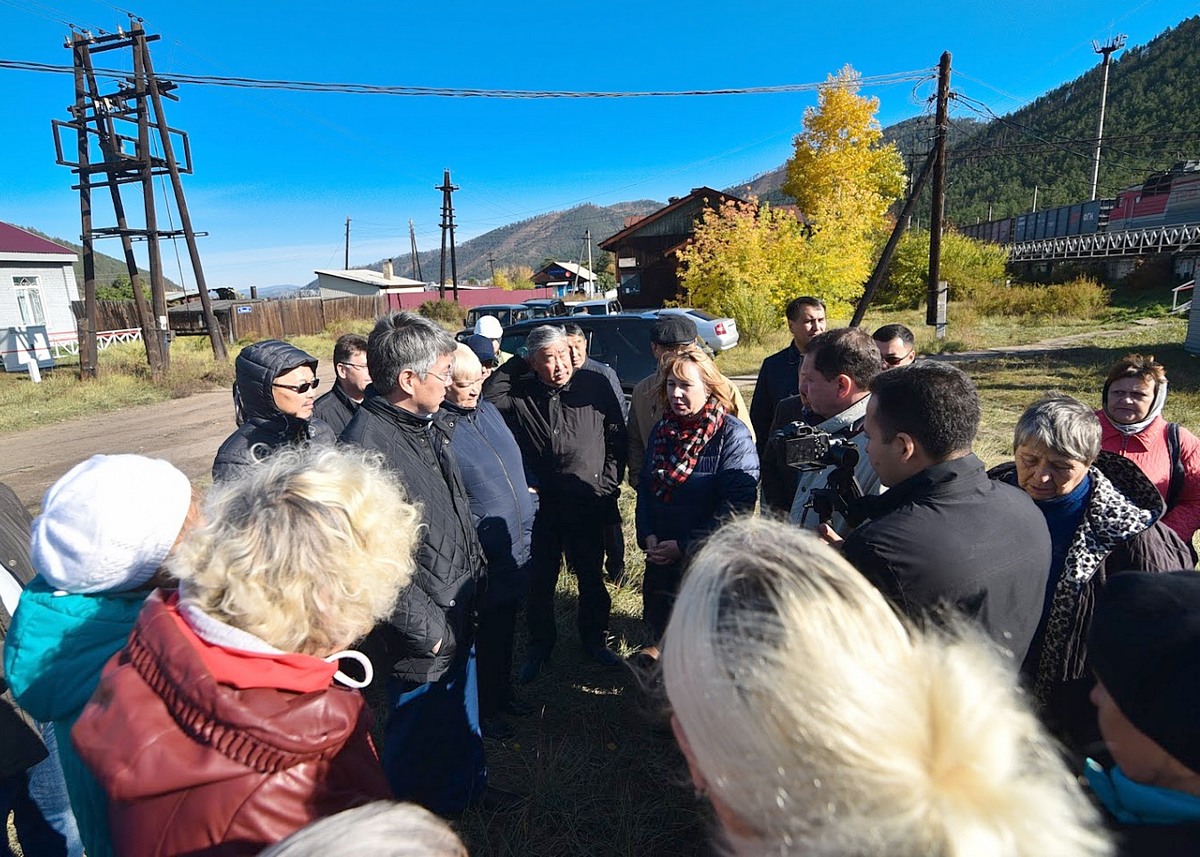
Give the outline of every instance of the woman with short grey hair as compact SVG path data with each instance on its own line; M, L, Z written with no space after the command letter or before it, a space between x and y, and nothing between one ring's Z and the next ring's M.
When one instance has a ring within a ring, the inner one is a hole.
M367 854L377 857L469 857L466 848L448 824L439 817L415 804L386 801L378 801L367 805L347 810L312 823L281 842L261 852L258 857L356 857Z
M1086 644L1096 598L1111 574L1130 569L1150 572L1167 571L1193 566L1189 549L1174 532L1160 522L1165 506L1156 488L1131 461L1101 450L1101 425L1090 407L1062 393L1050 393L1028 407L1014 427L1014 462L992 468L991 476L1024 489L1045 516L1052 540L1052 558L1042 619L1021 670L1032 688L1036 708L1052 731L1072 750L1080 754L1100 737L1089 693L1094 682Z

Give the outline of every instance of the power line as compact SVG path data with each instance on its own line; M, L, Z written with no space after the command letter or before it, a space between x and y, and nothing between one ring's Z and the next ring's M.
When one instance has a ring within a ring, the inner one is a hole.
M282 80L175 73L163 73L175 83L218 86L234 88L373 95L511 99L580 98L702 97L728 95L777 94L816 91L828 85L828 81L780 85L702 90L592 91L458 88ZM928 69L858 78L855 82L859 87L883 86L928 78L931 73ZM19 60L0 60L0 68L45 73L72 74L74 69L70 66ZM95 74L102 77L124 79L130 76L129 71L95 68Z

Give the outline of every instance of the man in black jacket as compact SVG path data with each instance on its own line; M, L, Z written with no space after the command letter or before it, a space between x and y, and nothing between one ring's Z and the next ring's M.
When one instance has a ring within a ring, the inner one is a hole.
M978 623L987 634L1020 665L1040 621L1050 563L1051 544L1044 518L1024 491L989 479L982 462L970 451L981 417L980 401L971 380L956 367L928 361L880 373L870 382L871 397L866 414L867 454L887 492L862 500L868 520L841 543L846 557L906 614L917 619L957 611ZM826 528L822 533L833 543L840 541Z
M750 417L760 458L763 453L770 433L770 428L776 407L782 400L799 392L798 374L809 341L826 330L826 314L824 302L815 297L805 296L796 298L787 305L785 312L788 327L794 339L786 347L764 359L759 371L750 408Z
M564 328L546 324L531 331L526 342L528 359L514 356L489 377L483 395L503 413L522 451L530 486L540 493L540 506L534 523L532 572L528 601L529 649L517 679L525 683L535 678L555 645L554 594L563 554L576 573L579 587L578 619L580 642L586 655L604 666L618 665L619 657L605 645L611 601L602 578L603 528L606 514L605 499L618 490L624 468L627 439L621 404L607 380L599 373L574 370Z
M313 415L326 423L339 435L347 426L365 397L371 381L366 352L368 340L359 334L347 333L339 337L335 344L333 357L335 376L333 388L314 402Z
M343 433L341 441L379 451L407 488L410 498L423 504L423 530L413 583L403 591L388 625L380 629L392 661L388 690L390 711L381 761L397 799L414 801L440 814L455 814L485 796L486 770L478 718L473 646L475 593L485 566L460 472L447 433L440 424L440 408L451 379L450 364L457 344L447 332L428 320L409 312L394 312L379 319L368 340L367 360L377 395L367 397Z

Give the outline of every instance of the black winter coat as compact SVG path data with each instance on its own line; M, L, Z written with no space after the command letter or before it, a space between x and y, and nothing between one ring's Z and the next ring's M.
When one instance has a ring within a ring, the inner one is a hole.
M344 392L335 379L333 389L319 397L314 404L313 413L314 417L328 425L335 434L340 436L357 411L359 406Z
M310 366L316 372L318 361L307 353L285 342L274 340L267 340L245 347L235 360L236 380L234 387L234 401L241 421L238 428L221 444L213 464L214 483L235 478L277 448L287 445L307 442L334 443L338 435L320 419L303 420L282 413L275 404L272 385L277 377L300 366Z
M510 430L494 405L482 399L476 408L463 408L444 402L445 418L443 422L451 436L451 446L458 461L469 500L472 517L488 565L487 586L479 601L480 609L511 603L524 595L528 582L533 522L537 506L537 495L530 492L525 477L521 453Z
M1023 490L989 480L982 462L973 453L964 457L936 464L888 489L885 493L863 498L861 508L870 519L848 536L843 546L845 557L906 615L917 619L953 610L975 621L1001 649L1011 652L1018 668L1027 653L1040 620L1051 559L1051 539L1042 513Z
M522 452L529 484L540 492L542 504L574 501L588 503L617 493L624 471L627 448L627 434L620 403L608 381L600 373L578 370L562 388L553 388L543 383L529 368L524 358L518 356L510 359L490 376L483 390L484 397L497 407L512 431Z
M804 356L793 343L764 359L759 371L750 408L750 420L754 431L758 453L762 455L770 433L770 428L776 407L782 400L799 393L799 369Z
M465 658L473 638L475 593L486 566L472 520L465 487L440 413L428 420L390 404L382 395L366 398L340 439L344 442L379 452L405 485L410 500L423 504L423 531L417 554L417 569L412 583L402 591L389 624L394 633L386 634L394 678L419 684L438 680L458 658ZM440 641L437 655L432 651Z
M1067 552L1064 570L1053 586L1051 602L1021 670L1032 690L1035 708L1054 734L1078 754L1100 740L1095 710L1088 697L1094 682L1086 645L1097 597L1110 576L1122 571L1165 572L1193 567L1190 548L1160 520L1165 507L1160 493L1133 461L1103 450L1089 471L1092 483L1086 512ZM1016 485L1016 465L1007 462L988 471L992 478Z

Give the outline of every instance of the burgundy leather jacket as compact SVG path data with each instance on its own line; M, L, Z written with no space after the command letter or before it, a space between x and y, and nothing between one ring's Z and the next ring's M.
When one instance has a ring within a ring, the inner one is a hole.
M97 690L71 733L76 748L109 796L114 850L121 855L253 855L315 819L391 795L369 737L370 715L359 692L331 684L327 663L306 655L247 655L209 644L197 637L176 609L176 597L157 592L149 597L125 648L107 663Z

